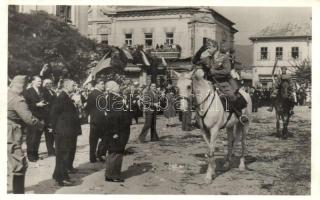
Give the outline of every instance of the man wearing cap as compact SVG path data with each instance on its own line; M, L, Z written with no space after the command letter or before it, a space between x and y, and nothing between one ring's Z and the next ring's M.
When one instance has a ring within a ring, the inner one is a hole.
M231 66L230 57L226 53L227 51L224 45L221 46L220 50L218 49L218 45L216 41L207 38L205 43L199 50L195 55L192 61L194 64L202 66L205 73L206 78L212 82L223 94L227 96L230 101L231 110L235 113L241 123L243 124L248 122L248 117L242 114L242 110L248 105L245 99L239 92L239 86L231 75L231 70L232 70Z
M289 96L289 99L292 104L291 107L290 114L294 114L293 110L294 104L296 100L294 94L295 96L294 89L294 84L291 78L291 74L287 74L287 68L284 66L282 66L281 69L281 74L278 75L276 81L275 81L273 86L273 90L270 97L273 103L274 101L277 96L280 89L281 84L284 82L288 82L289 84L288 92ZM268 111L272 112L273 110L274 105L272 104Z
M10 87L8 91L8 110L7 117L8 121L7 142L7 148L8 160L12 175L13 175L12 180L13 181L12 186L13 193L18 194L24 193L24 182L26 170L28 166L27 164L27 160L23 152L21 147L22 143L22 135L23 129L26 125L35 127L40 131L44 128L44 123L40 121L33 115L29 109L24 97L23 97L22 93L26 85L26 76L17 75L19 76L14 77L11 83Z

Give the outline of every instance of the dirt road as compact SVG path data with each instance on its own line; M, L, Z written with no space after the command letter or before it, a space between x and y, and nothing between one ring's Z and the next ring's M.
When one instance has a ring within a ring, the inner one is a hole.
M167 128L165 124L165 120L162 116L158 116L158 131L162 141L139 144L135 142L143 124L140 118L141 123L132 125L130 141L127 147L135 153L125 156L122 170L125 180L123 184L104 182L104 163L88 163L89 156L88 136L89 132L88 125L83 126L83 135L78 138L78 145L75 163L75 167L79 168L79 173L70 175L77 185L70 187L56 187L51 177L54 167L55 157L46 157L44 140L41 144L40 151L43 158L35 164L31 162L27 172L26 183L26 193L39 193L50 194L55 193L70 194L204 194L227 195L252 194L261 195L277 194L282 195L305 195L310 194L311 168L311 110L306 107L296 107L294 115L289 125L289 131L294 135L286 140L282 140L274 136L275 128L275 114L267 112L265 108L261 108L258 113L254 113L252 119L248 136L247 171L241 171L237 169L239 151L237 151L232 169L226 171L222 167L226 153L226 135L224 130L220 133L216 155L217 171L218 175L211 185L207 185L204 181L206 166L205 153L207 153L207 148L198 129L188 132L181 131L181 124L177 121L177 127ZM240 144L237 149L240 150Z

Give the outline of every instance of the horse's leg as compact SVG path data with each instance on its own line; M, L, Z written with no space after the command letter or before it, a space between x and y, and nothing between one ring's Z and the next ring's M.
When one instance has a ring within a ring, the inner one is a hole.
M287 129L289 121L289 114L283 117L283 127L282 134L284 139L287 139L288 135L288 130Z
M210 184L212 181L212 179L215 175L215 170L216 166L214 158L214 152L217 138L219 131L219 127L216 125L210 129L210 144L209 149L208 162L208 166L207 173L205 179L207 184Z
M231 165L231 161L232 157L234 144L235 140L235 138L233 134L234 129L233 126L227 126L226 128L228 139L228 151L225 161L224 168L229 169L230 169Z
M277 111L276 109L276 124L277 136L281 137L279 136L281 136L280 131L280 117L278 112Z
M249 125L247 124L243 125L240 123L238 123L237 126L238 131L242 132L241 133L241 144L242 146L241 155L239 167L240 170L244 170L246 169L245 162L245 156L247 151L246 147L247 147L246 135L247 135Z

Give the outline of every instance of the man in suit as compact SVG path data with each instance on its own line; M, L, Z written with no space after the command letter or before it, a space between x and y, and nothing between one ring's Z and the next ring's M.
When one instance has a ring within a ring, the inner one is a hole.
M31 87L25 91L24 96L29 107L33 115L39 119L40 120L44 120L46 114L45 107L47 104L43 98L43 94L41 88L42 81L40 77L35 75L32 79ZM33 126L28 126L27 139L27 152L28 158L30 162L36 162L39 158L38 151L40 143L42 132L42 131L38 129Z
M107 144L108 154L106 160L105 181L112 182L121 182L125 181L121 178L121 168L126 145L129 139L130 134L130 130L131 118L129 111L129 107L125 102L124 98L119 94L120 91L119 86L116 82L112 81L108 81L106 85L108 89L109 93L107 99L107 109L106 122L108 129L107 134L106 132L107 140L106 138Z
M69 79L63 80L63 88L52 107L50 115L51 119L51 123L55 134L56 154L56 164L53 176L59 186L69 186L73 183L70 181L69 172L74 172L73 163L75 155L77 139L77 135L81 135L81 126L79 117L77 109L74 104L70 97L75 91L75 82Z
M44 79L46 80L43 80L43 97L47 105L44 107L46 115L44 117L46 127L45 130L45 136L46 144L48 151L48 156L52 156L55 155L54 142L54 136L52 131L52 127L50 123L50 121L49 114L53 104L57 96L55 92L52 89L52 80L48 79Z
M104 137L106 130L105 119L106 121L105 115L106 99L104 95L105 83L103 79L99 78L95 81L95 87L93 91L88 95L87 103L87 107L86 107L88 115L90 116L90 133L89 137L90 153L90 162L92 163L97 162L97 158L103 161L106 154L106 150L105 137ZM101 139L101 140L98 146L98 150L97 151L97 146L99 138Z
M160 139L159 138L156 131L156 119L157 109L159 106L159 97L156 90L156 85L155 83L151 83L151 84L144 94L143 99L144 104L145 120L144 126L139 136L139 142L143 143L150 128L151 130L151 141L157 141Z

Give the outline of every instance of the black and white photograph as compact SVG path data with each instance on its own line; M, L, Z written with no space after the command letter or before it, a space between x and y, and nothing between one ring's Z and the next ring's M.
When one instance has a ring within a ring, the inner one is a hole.
M131 195L269 195L311 196L313 190L319 190L319 177L311 174L318 166L312 161L318 157L313 145L319 145L316 130L312 129L311 116L318 101L311 101L314 90L312 68L314 46L319 44L319 38L313 46L314 12L312 3L282 6L273 5L261 6L216 5L209 1L199 5L159 3L142 5L131 2L121 5L109 3L101 4L76 4L72 1L63 5L57 1L47 4L11 3L6 4L7 32L5 56L6 70L1 93L7 93L3 107L7 109L7 124L2 120L2 127L7 129L7 137L3 134L2 146L6 146L6 156L0 166L6 170L6 179L2 180L5 195L26 194L70 194Z

